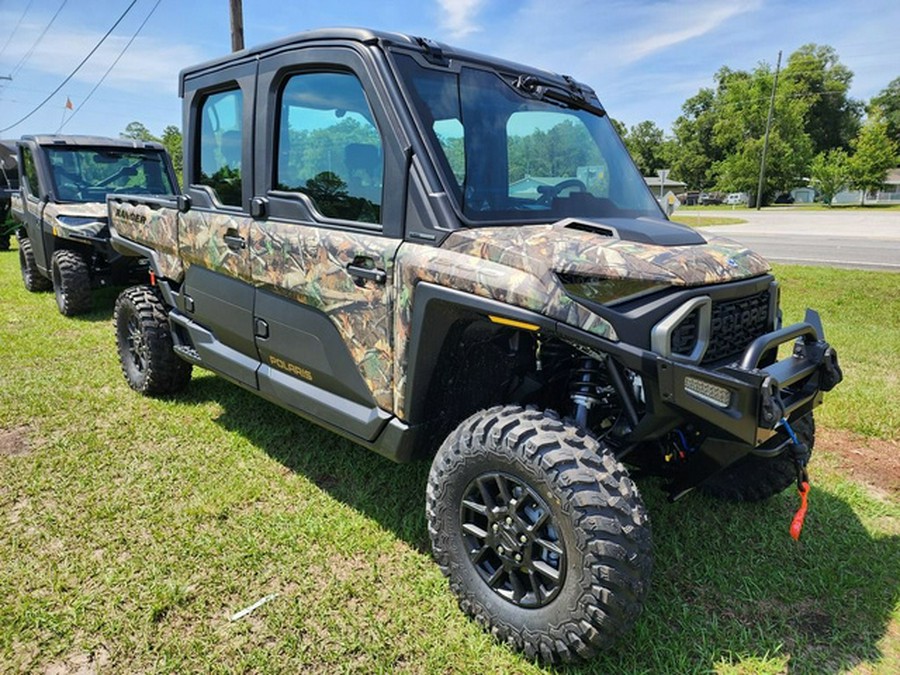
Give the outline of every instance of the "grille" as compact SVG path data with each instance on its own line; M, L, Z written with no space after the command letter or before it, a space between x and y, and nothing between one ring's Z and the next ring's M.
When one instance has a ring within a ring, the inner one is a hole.
M702 362L715 362L741 354L753 340L766 333L769 314L770 295L768 289L740 299L720 301L713 301L711 313L710 340ZM687 355L693 350L698 335L699 311L694 311L677 326L671 335L671 348L673 353Z
M681 322L673 332L671 336L671 351L673 353L685 356L690 355L693 350L698 337L699 329L699 310L694 310Z

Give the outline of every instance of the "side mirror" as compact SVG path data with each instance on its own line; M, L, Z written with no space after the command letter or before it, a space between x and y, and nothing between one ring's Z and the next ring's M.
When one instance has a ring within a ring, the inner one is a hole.
M177 203L177 208L180 213L185 213L191 209L192 204L192 200L190 196L185 194L179 194L176 199Z

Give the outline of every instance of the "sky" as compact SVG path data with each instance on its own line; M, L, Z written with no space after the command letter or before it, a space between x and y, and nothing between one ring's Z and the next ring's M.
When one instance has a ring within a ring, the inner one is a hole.
M593 88L611 116L630 126L649 119L668 132L686 100L703 87L714 87L714 74L721 66L750 70L763 61L774 66L779 49L786 56L808 42L835 47L842 63L854 73L850 96L867 101L900 75L900 1L896 0L668 0L342 0L335 2L292 0L243 0L245 44L252 47L309 29L338 26L355 26L407 33L573 76ZM181 107L177 92L178 73L182 68L227 54L231 46L228 0L138 0L99 48L57 93L28 119L7 129L34 109L67 78L134 0L0 0L0 138L16 138L24 134L57 132L117 136L131 121L140 121L158 136L168 124L181 125ZM144 21L144 27L123 54L123 50ZM97 84L118 57L102 84Z

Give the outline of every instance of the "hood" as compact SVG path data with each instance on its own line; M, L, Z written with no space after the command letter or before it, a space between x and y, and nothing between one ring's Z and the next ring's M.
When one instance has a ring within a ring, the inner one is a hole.
M671 286L696 286L727 282L762 275L770 270L769 264L760 256L739 244L724 238L703 236L690 228L660 220L628 219L611 219L606 221L566 219L550 225L505 226L467 229L454 232L443 243L442 248L507 266L543 278L549 273L591 278L643 280Z
M43 214L44 220L54 228L75 237L82 236L96 237L107 225L108 219L106 203L55 203L51 202L46 205Z

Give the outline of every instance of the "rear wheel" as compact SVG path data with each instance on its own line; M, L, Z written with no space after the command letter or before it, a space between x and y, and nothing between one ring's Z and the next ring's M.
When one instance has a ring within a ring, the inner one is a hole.
M165 307L155 289L149 286L136 286L123 291L117 299L114 312L118 354L125 379L132 388L141 393L155 395L175 393L184 389L190 381L192 366L178 357L173 350L173 343Z
M61 314L69 317L89 311L93 304L90 274L88 263L80 253L76 251L63 249L57 251L53 254L51 271L52 275L52 282L58 308Z
M21 275L25 288L31 292L39 292L51 289L51 282L38 271L30 239L26 237L19 237L19 258Z
M767 458L754 455L748 455L710 478L700 487L701 491L712 497L735 502L753 502L762 501L780 493L796 482L796 470L793 457L789 449L775 457ZM815 426L813 414L809 414L791 423L792 427L799 440L807 445L811 453L815 440Z
M649 521L638 491L623 467L601 443L549 412L513 407L497 407L474 414L449 435L435 457L428 482L426 508L434 554L463 610L498 638L532 657L551 662L585 658L612 644L632 627L640 612L649 585L652 557Z

